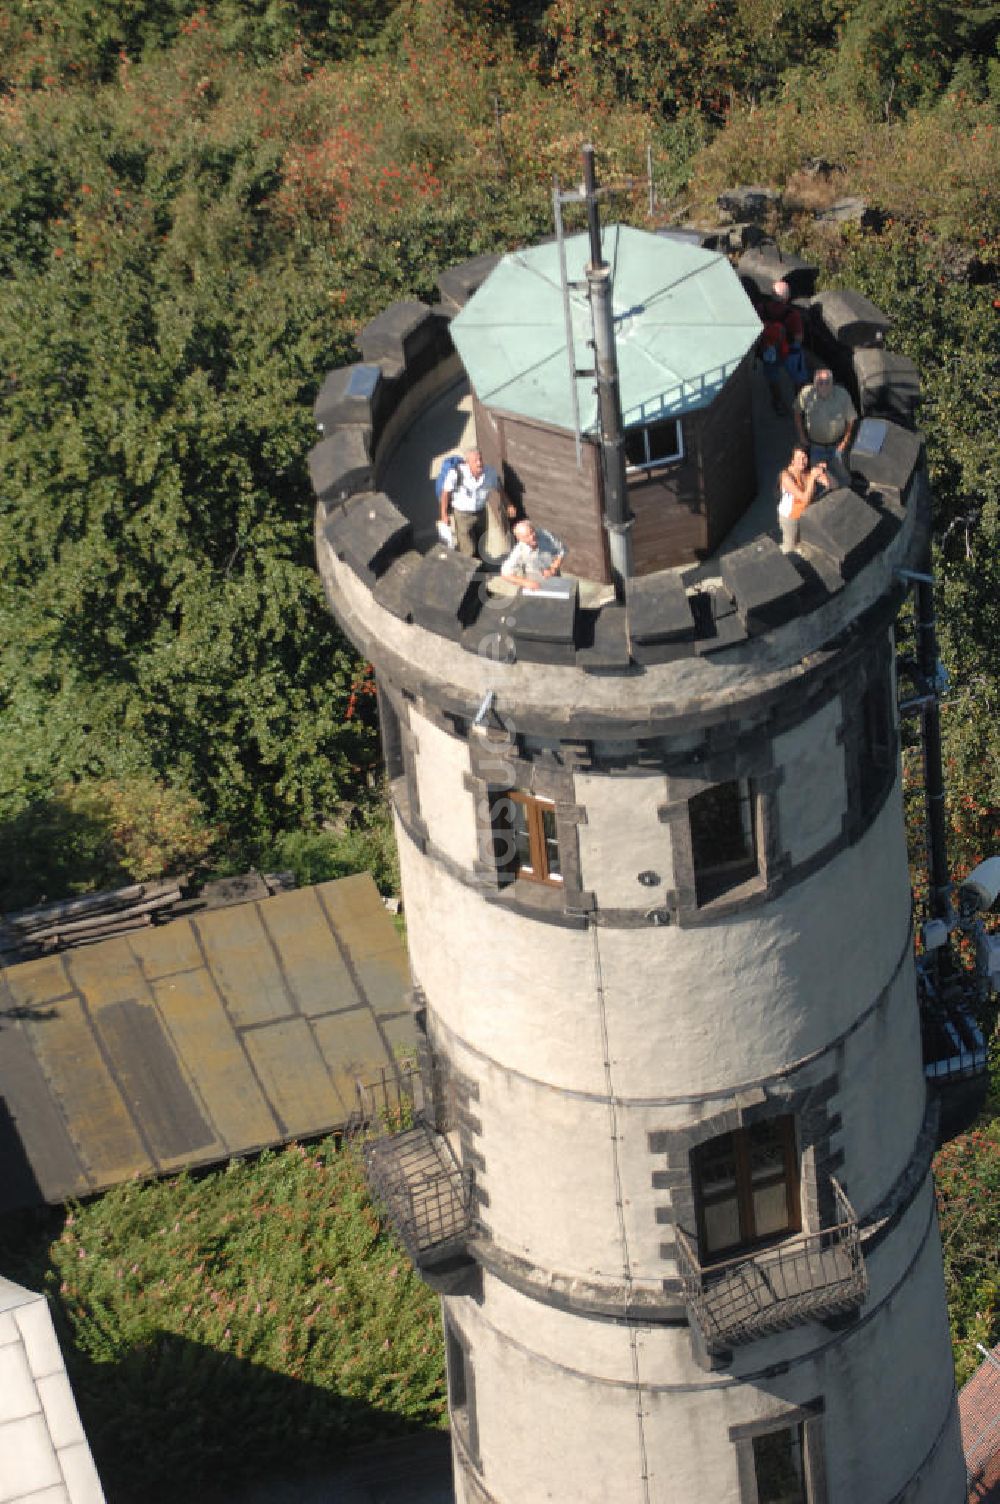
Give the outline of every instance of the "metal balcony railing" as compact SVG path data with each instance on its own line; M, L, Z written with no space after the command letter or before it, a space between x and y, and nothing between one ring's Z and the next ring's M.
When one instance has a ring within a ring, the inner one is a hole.
M702 1266L693 1240L678 1227L679 1258L685 1301L709 1348L729 1348L806 1321L826 1319L847 1313L858 1306L867 1294L868 1280L861 1249L857 1219L840 1185L832 1180L837 1223L816 1233L798 1234L759 1252Z
M370 1140L363 1148L367 1177L374 1199L382 1206L416 1268L429 1269L464 1253L472 1231L472 1195L471 1176L462 1170L447 1139L422 1120L395 1135Z
M924 1069L928 1082L936 1084L986 1075L988 1071L988 1053L984 1036L971 1010L954 1001L923 1005L921 1011Z
M356 1105L347 1125L347 1135L350 1139L360 1132L391 1133L412 1125L424 1110L423 1085L418 1065L410 1061L380 1067L376 1074L365 1079L355 1077Z

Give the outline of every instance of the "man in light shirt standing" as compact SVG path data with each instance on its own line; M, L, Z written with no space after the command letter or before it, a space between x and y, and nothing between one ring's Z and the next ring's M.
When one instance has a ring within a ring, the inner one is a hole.
M843 387L834 384L831 370L824 368L816 369L812 384L801 389L795 403L795 423L799 441L808 451L812 466L825 461L837 485L850 487L850 478L846 458L857 418L857 413L849 394Z
M487 521L487 508L492 493L497 492L500 517L512 515L514 510L503 495L496 470L484 463L480 450L474 447L466 451L464 459L450 470L443 483L440 498L440 522L447 526L449 506L452 512L457 552L476 558Z

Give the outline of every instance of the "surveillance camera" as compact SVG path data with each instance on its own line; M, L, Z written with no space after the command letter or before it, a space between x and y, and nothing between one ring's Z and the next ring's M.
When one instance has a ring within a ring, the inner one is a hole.
M987 859L974 868L959 886L959 898L962 908L971 913L990 909L1000 894L1000 856Z

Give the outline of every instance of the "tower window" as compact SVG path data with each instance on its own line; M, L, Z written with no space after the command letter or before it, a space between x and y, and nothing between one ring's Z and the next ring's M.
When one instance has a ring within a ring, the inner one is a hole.
M652 424L629 428L625 434L626 473L631 474L651 470L682 459L684 454L682 428L679 419L666 419Z
M405 771L403 757L401 724L396 709L387 693L379 687L377 691L377 704L386 774L390 783L403 776Z
M711 786L692 798L688 805L697 903L702 906L756 875L759 870L753 792L749 780L743 779Z
M559 850L554 803L517 790L508 790L491 794L490 813L493 836L494 854L498 872L509 878L517 877L558 886L563 880Z
M452 1425L471 1457L478 1462L478 1434L475 1411L475 1399L474 1382L469 1354L458 1334L446 1316L444 1323L446 1346L446 1369L450 1416Z
M818 1399L772 1419L755 1421L732 1427L729 1435L736 1447L741 1504L826 1504L827 1494L823 1438L823 1400Z
M788 1114L715 1137L696 1148L691 1156L698 1221L700 1255L704 1262L793 1233L801 1229L794 1119Z
M754 1436L752 1443L754 1472L757 1489L757 1504L809 1504L806 1488L803 1424Z

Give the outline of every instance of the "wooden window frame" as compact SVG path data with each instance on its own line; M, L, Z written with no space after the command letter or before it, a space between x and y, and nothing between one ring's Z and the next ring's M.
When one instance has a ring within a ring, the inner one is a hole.
M545 826L545 815L550 812L554 828L556 806L554 801L516 789L490 791L490 816L498 874L509 879L522 879L555 888L565 888L561 853L558 872L551 872ZM499 801L506 801L524 811L524 830L528 846L529 860L525 863L518 854L513 817L506 821L496 813ZM513 848L508 855L502 856L497 849L500 840L510 842ZM559 852L559 831L555 827L551 838Z
M729 894L736 888L759 877L761 869L758 795L752 778L737 778L710 785L688 800L688 817L696 907L701 908ZM747 815L746 826L740 833L749 837L750 852L741 858L711 863L698 861L697 841L692 810L698 800L729 786L737 788L737 808L741 810L745 807Z
M692 1151L691 1168L699 1247L699 1260L704 1267L717 1262L726 1262L742 1253L773 1245L800 1232L802 1227L801 1206L801 1171L794 1114L781 1114L744 1127L739 1127L705 1140ZM735 1198L741 1237L736 1243L709 1251L705 1215L705 1205L698 1160L709 1146L726 1137L732 1138L735 1167ZM780 1125L784 1160L784 1175L788 1212L788 1225L777 1232L757 1237L753 1203L754 1184L751 1169L751 1137L757 1127Z
M625 430L626 445L630 436L642 435L646 460L640 463L626 462L626 476L639 476L681 462L685 456L683 426L680 417L670 419L658 419L651 422L633 426ZM673 422L676 439L676 451L669 455L650 459L650 431Z

